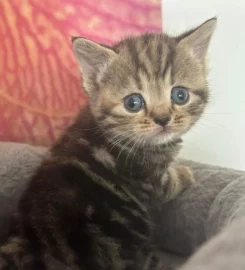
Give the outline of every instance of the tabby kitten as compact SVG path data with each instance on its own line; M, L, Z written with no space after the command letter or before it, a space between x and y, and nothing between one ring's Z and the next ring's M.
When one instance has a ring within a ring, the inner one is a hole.
M215 17L195 29L176 37L171 37L165 34L146 34L136 37L126 38L112 47L101 45L80 37L73 39L73 46L83 77L83 84L89 98L89 105L81 110L73 125L66 131L52 149L35 174L21 200L19 206L21 235L10 237L7 243L0 248L0 269L11 269L36 270L47 269L43 260L44 254L49 253L73 269L86 270L120 270L143 269L144 261L155 247L154 238L154 228L163 202L174 198L184 189L194 181L190 169L182 166L171 165L180 148L180 136L188 131L201 115L208 100L208 92L205 60L208 46L216 24Z

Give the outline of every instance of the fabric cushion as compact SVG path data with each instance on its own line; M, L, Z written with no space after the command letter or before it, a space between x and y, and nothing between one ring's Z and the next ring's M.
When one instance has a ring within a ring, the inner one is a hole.
M183 160L177 162L190 166L193 170L197 182L191 186L176 199L164 205L162 209L162 214L159 218L159 227L155 228L157 240L162 247L167 252L159 254L161 260L158 270L166 269L171 270L182 264L188 257L194 254L193 259L186 263L184 270L196 270L207 269L212 270L223 269L221 262L219 258L226 258L226 263L231 268L223 268L226 269L233 269L232 264L236 258L235 255L239 256L239 263L236 270L245 269L245 263L243 257L245 248L243 237L239 238L239 235L244 227L244 220L240 225L240 219L245 213L245 172ZM0 243L5 242L11 218L11 214L15 212L18 201L29 180L35 169L40 163L47 150L45 147L34 147L26 144L6 143L0 143L0 203L1 207L0 212ZM50 269L57 270L67 269L50 259ZM232 252L230 259L229 256L229 247L235 247L236 252ZM217 260L209 261L213 254L217 254ZM205 243L206 243L202 249L195 256L196 250ZM231 223L237 223L234 228L228 229ZM225 244L229 245L227 249L219 249ZM239 228L239 232L233 236L235 228ZM210 267L202 267L207 265ZM219 264L219 268L215 267Z
M57 136L71 121L79 108L86 101L85 96L81 89L80 76L71 45L71 36L80 35L98 42L110 44L129 34L138 34L148 31L161 31L161 0L106 0L102 1L92 0L72 0L68 1L62 0L43 1L37 0L27 0L23 1L0 1L0 96L0 140L24 142L41 145L49 145Z

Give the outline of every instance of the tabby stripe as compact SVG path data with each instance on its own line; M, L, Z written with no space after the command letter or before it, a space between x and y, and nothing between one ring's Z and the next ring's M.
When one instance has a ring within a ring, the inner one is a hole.
M170 76L171 82L170 82L173 86L174 82L174 71L173 67L174 67L173 63L174 55L174 51L171 49L170 48L167 59L168 63L168 64L170 67ZM166 75L167 74L163 75L166 76Z
M129 208L124 207L124 209L120 209L121 212L125 213L129 218L132 224L134 224L135 227L137 227L138 234L139 233L144 235L148 233L148 228L152 226L152 225L149 220L146 220L145 218L133 215Z
M78 259L80 256L80 254L76 254L74 249L70 243L68 243L66 237L58 233L57 232L57 227L54 223L53 226L49 228L42 228L42 234L41 232L42 237L47 237L44 239L42 239L47 249L54 258L58 260L63 260L64 263L70 266L72 266L72 269L77 270L82 270L84 269L79 262Z
M193 114L202 110L203 109L201 105L202 103L201 101L197 102L196 100L196 102L192 104L187 107L187 111L191 114Z
M193 93L196 95L206 103L208 100L209 95L207 91L202 89L198 89L200 90L193 90Z
M2 257L7 263L6 267L5 265L3 269L3 270L6 269L10 269L11 266L11 270L18 270L18 266L17 268L14 258L13 260L13 255L15 254L10 253L12 254L8 254L1 252L0 253L0 257Z
M136 70L136 73L134 75L134 80L137 86L137 90L142 91L143 88L141 79L139 74Z
M131 56L132 59L137 69L136 76L138 76L137 73L138 72L142 71L146 76L149 81L151 77L149 72L145 65L144 64L139 58L139 53L136 48L134 42L134 40L129 40L131 41L127 44L128 46L128 51Z
M143 36L143 41L144 47L139 48L140 51L145 51L145 54L143 60L142 58L142 62L148 70L149 75L150 74L152 73L152 69L154 69L154 65L155 66L153 61L155 58L156 57L154 49L154 45L152 44L150 44L151 39L150 35L147 34ZM148 60L149 61L144 61L144 60Z
M138 197L133 196L133 194L124 186L121 187L130 198L136 203L140 210L142 210L143 213L147 213L147 211L143 204L136 198Z
M114 238L128 238L134 236L138 238L140 243L143 240L147 240L148 238L148 236L144 233L140 233L131 228L126 224L116 220L110 220L109 222L115 225L112 226L114 227L108 226L106 229L106 225L101 227L102 231L103 231L107 234L105 235L109 235Z
M138 197L133 196L131 192L124 186L120 186L123 192L121 192L117 189L115 185L100 176L104 174L97 174L91 171L89 168L88 164L81 162L77 160L74 160L70 162L72 163L79 168L82 168L83 172L89 176L93 182L98 184L99 185L104 189L106 189L114 194L114 196L115 196L128 203L132 203L134 202L136 206L143 214L147 214L147 210L137 198ZM109 197L112 194L108 194Z
M138 67L139 72L145 73L143 74L146 76L147 80L150 80L151 78L150 69L149 64L147 64L142 61L140 61L139 68Z
M156 65L156 60L159 60L159 63L163 62L159 59L157 54L156 51L157 51L156 48L156 39L155 37L152 41L152 45L151 43L150 45L151 39L150 35L148 38L148 46L147 55L152 64L152 68L154 68L156 69L155 63ZM161 45L162 45L161 41L160 44Z
M166 71L162 73L165 75L162 75L161 70L162 70L162 66L163 52L163 47L161 42L159 42L157 48L157 57L158 61L156 62L158 62L157 71L158 76L165 76Z
M132 217L136 217L141 219L139 220L143 220L145 223L149 223L148 222L140 212L135 209L127 207L128 206L124 206L122 209L126 210L128 214L129 213L131 216Z
M163 71L160 70L159 74L161 78L165 78L166 74L170 67L170 61L167 59L165 64L164 67Z
M130 228L130 224L133 223L132 220L128 220L125 216L122 216L119 212L115 210L111 210L111 211L113 218L111 217L110 221L113 222L118 223L122 226L126 226L124 227L131 233L136 236L142 239L146 239L145 233L140 234L137 230L136 232L133 228ZM142 219L141 222L142 224Z
M103 112L103 116L98 117L98 121L103 121L109 117L113 117L119 119L125 119L125 115L122 115L116 114L110 111L104 110Z
M120 246L116 239L108 236L109 235L107 232L106 236L97 225L93 224L89 223L91 224L87 224L87 226L86 230L89 235L92 235L91 234L97 238L96 242L91 242L91 241L88 243L93 250L97 252L97 256L93 256L93 262L96 260L96 264L93 263L92 264L94 266L99 263L103 268L105 267L104 262L106 260L111 260L120 259L119 256L119 250Z
M92 181L98 184L102 187L108 190L109 190L119 197L122 200L126 202L129 201L127 197L122 193L118 190L116 190L115 185L114 185L110 182L105 180L105 179L98 175L92 172L89 168L88 164L77 160L71 160L70 163L77 167L82 169L84 173L90 177Z
M127 47L129 53L133 62L136 66L137 67L139 66L140 60L139 62L138 51L136 49L134 42L134 40L128 40Z

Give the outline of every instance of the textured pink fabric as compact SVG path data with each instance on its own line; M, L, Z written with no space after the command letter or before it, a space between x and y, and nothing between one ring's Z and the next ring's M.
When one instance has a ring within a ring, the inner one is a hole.
M78 110L86 101L85 96L81 88L80 77L71 47L70 36L80 35L96 41L109 44L129 34L137 34L147 31L161 31L161 15L160 0L104 0L100 1L94 0L42 0L6 0L0 2L0 128L0 140L23 142L42 145L48 145L54 141L57 136L70 122Z

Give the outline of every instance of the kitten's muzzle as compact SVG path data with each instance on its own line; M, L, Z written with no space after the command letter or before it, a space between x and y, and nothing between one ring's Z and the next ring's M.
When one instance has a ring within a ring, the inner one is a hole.
M167 125L170 120L170 117L166 116L161 116L163 117L155 117L154 120L155 123L163 127Z

